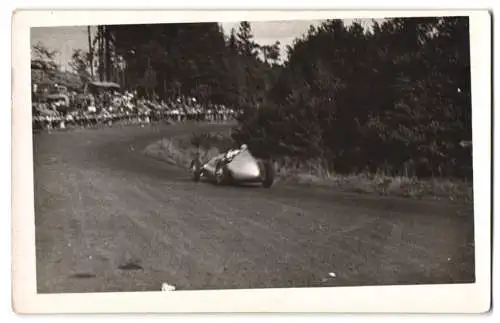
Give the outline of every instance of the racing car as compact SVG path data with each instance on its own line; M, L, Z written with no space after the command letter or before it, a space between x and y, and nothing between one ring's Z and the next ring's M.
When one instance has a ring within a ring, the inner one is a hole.
M224 153L218 155L204 163L198 158L194 159L191 164L191 169L193 180L197 182L204 178L218 185L260 183L263 187L267 188L271 187L274 181L274 168L271 162L262 160L254 157L248 149L246 145L242 145L239 149L233 150L229 150Z

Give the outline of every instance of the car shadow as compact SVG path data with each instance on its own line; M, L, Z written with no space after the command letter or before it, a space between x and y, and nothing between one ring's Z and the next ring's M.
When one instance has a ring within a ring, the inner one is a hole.
M176 179L176 181L180 182L197 184L202 185L210 185L210 187L223 188L230 188L247 189L251 189L262 188L262 185L259 183L236 183L218 184L213 181L205 179L203 179L197 182L192 179L193 178L187 177Z

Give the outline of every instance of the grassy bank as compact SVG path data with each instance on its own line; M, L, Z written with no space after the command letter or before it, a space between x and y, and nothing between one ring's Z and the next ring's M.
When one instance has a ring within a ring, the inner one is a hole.
M413 177L389 176L382 174L352 174L348 175L332 174L325 171L320 162L315 161L299 162L290 158L284 158L275 161L276 175L276 182L281 183L331 188L340 191L403 197L418 199L445 199L450 200L473 201L472 182L467 182L454 179L439 178L421 179ZM170 139L163 139L148 146L144 151L147 156L165 161L172 164L187 168L198 153L204 161L235 145L229 131L217 133L196 133L191 135L181 136Z
M191 135L185 135L167 139L165 138L151 144L145 148L144 152L147 156L165 161L171 164L187 168L189 167L192 160L199 154L202 160L207 160L234 146L233 142L230 138L230 132L223 133L195 133Z

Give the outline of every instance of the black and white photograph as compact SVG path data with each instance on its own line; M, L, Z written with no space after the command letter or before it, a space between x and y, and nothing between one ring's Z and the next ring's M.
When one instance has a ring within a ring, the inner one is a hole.
M489 211L477 214L477 173L474 125L488 129L490 121L473 122L473 109L482 109L488 116L490 106L473 106L473 40L470 13L399 15L374 13L372 17L338 15L303 18L245 19L246 15L221 15L221 20L153 21L108 22L29 26L29 99L29 106L14 106L29 118L29 132L33 167L22 178L32 177L33 189L25 202L33 209L33 264L36 286L30 286L37 295L106 294L144 292L172 295L187 291L316 290L360 287L435 286L472 286L478 282L478 232L489 240ZM477 218L482 217L482 228L479 232Z

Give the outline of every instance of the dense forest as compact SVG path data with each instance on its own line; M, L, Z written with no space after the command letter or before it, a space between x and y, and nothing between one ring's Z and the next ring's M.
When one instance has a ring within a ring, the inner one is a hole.
M328 171L339 173L382 172L388 175L466 177L472 176L472 157L470 151L459 145L462 140L472 140L468 17L445 17L441 18L405 18L387 19L366 29L356 22L347 26L340 20L328 20L319 26L311 26L308 32L287 47L287 57L280 57L280 43L262 46L254 41L250 22L242 22L236 30L225 33L218 23L127 25L98 26L97 37L89 41L90 53L75 50L72 63L74 69L84 80L94 73L91 62L97 62L95 74L102 79L114 81L147 97L171 98L179 95L196 96L200 101L227 105L241 111L233 136L236 141L247 143L256 154L277 159L287 156L299 162L317 161Z
M341 21L328 21L318 28L311 28L307 36L298 40L288 52L288 59L276 82L266 96L266 109L248 109L242 119L238 137L253 144L264 152L297 157L301 159L315 157L329 170L341 173L381 171L386 174L425 177L429 176L472 177L472 159L470 151L459 145L461 140L470 140L472 135L471 116L469 37L467 18L427 19L391 19L380 25L375 23L372 31L366 32L358 23L346 28Z

